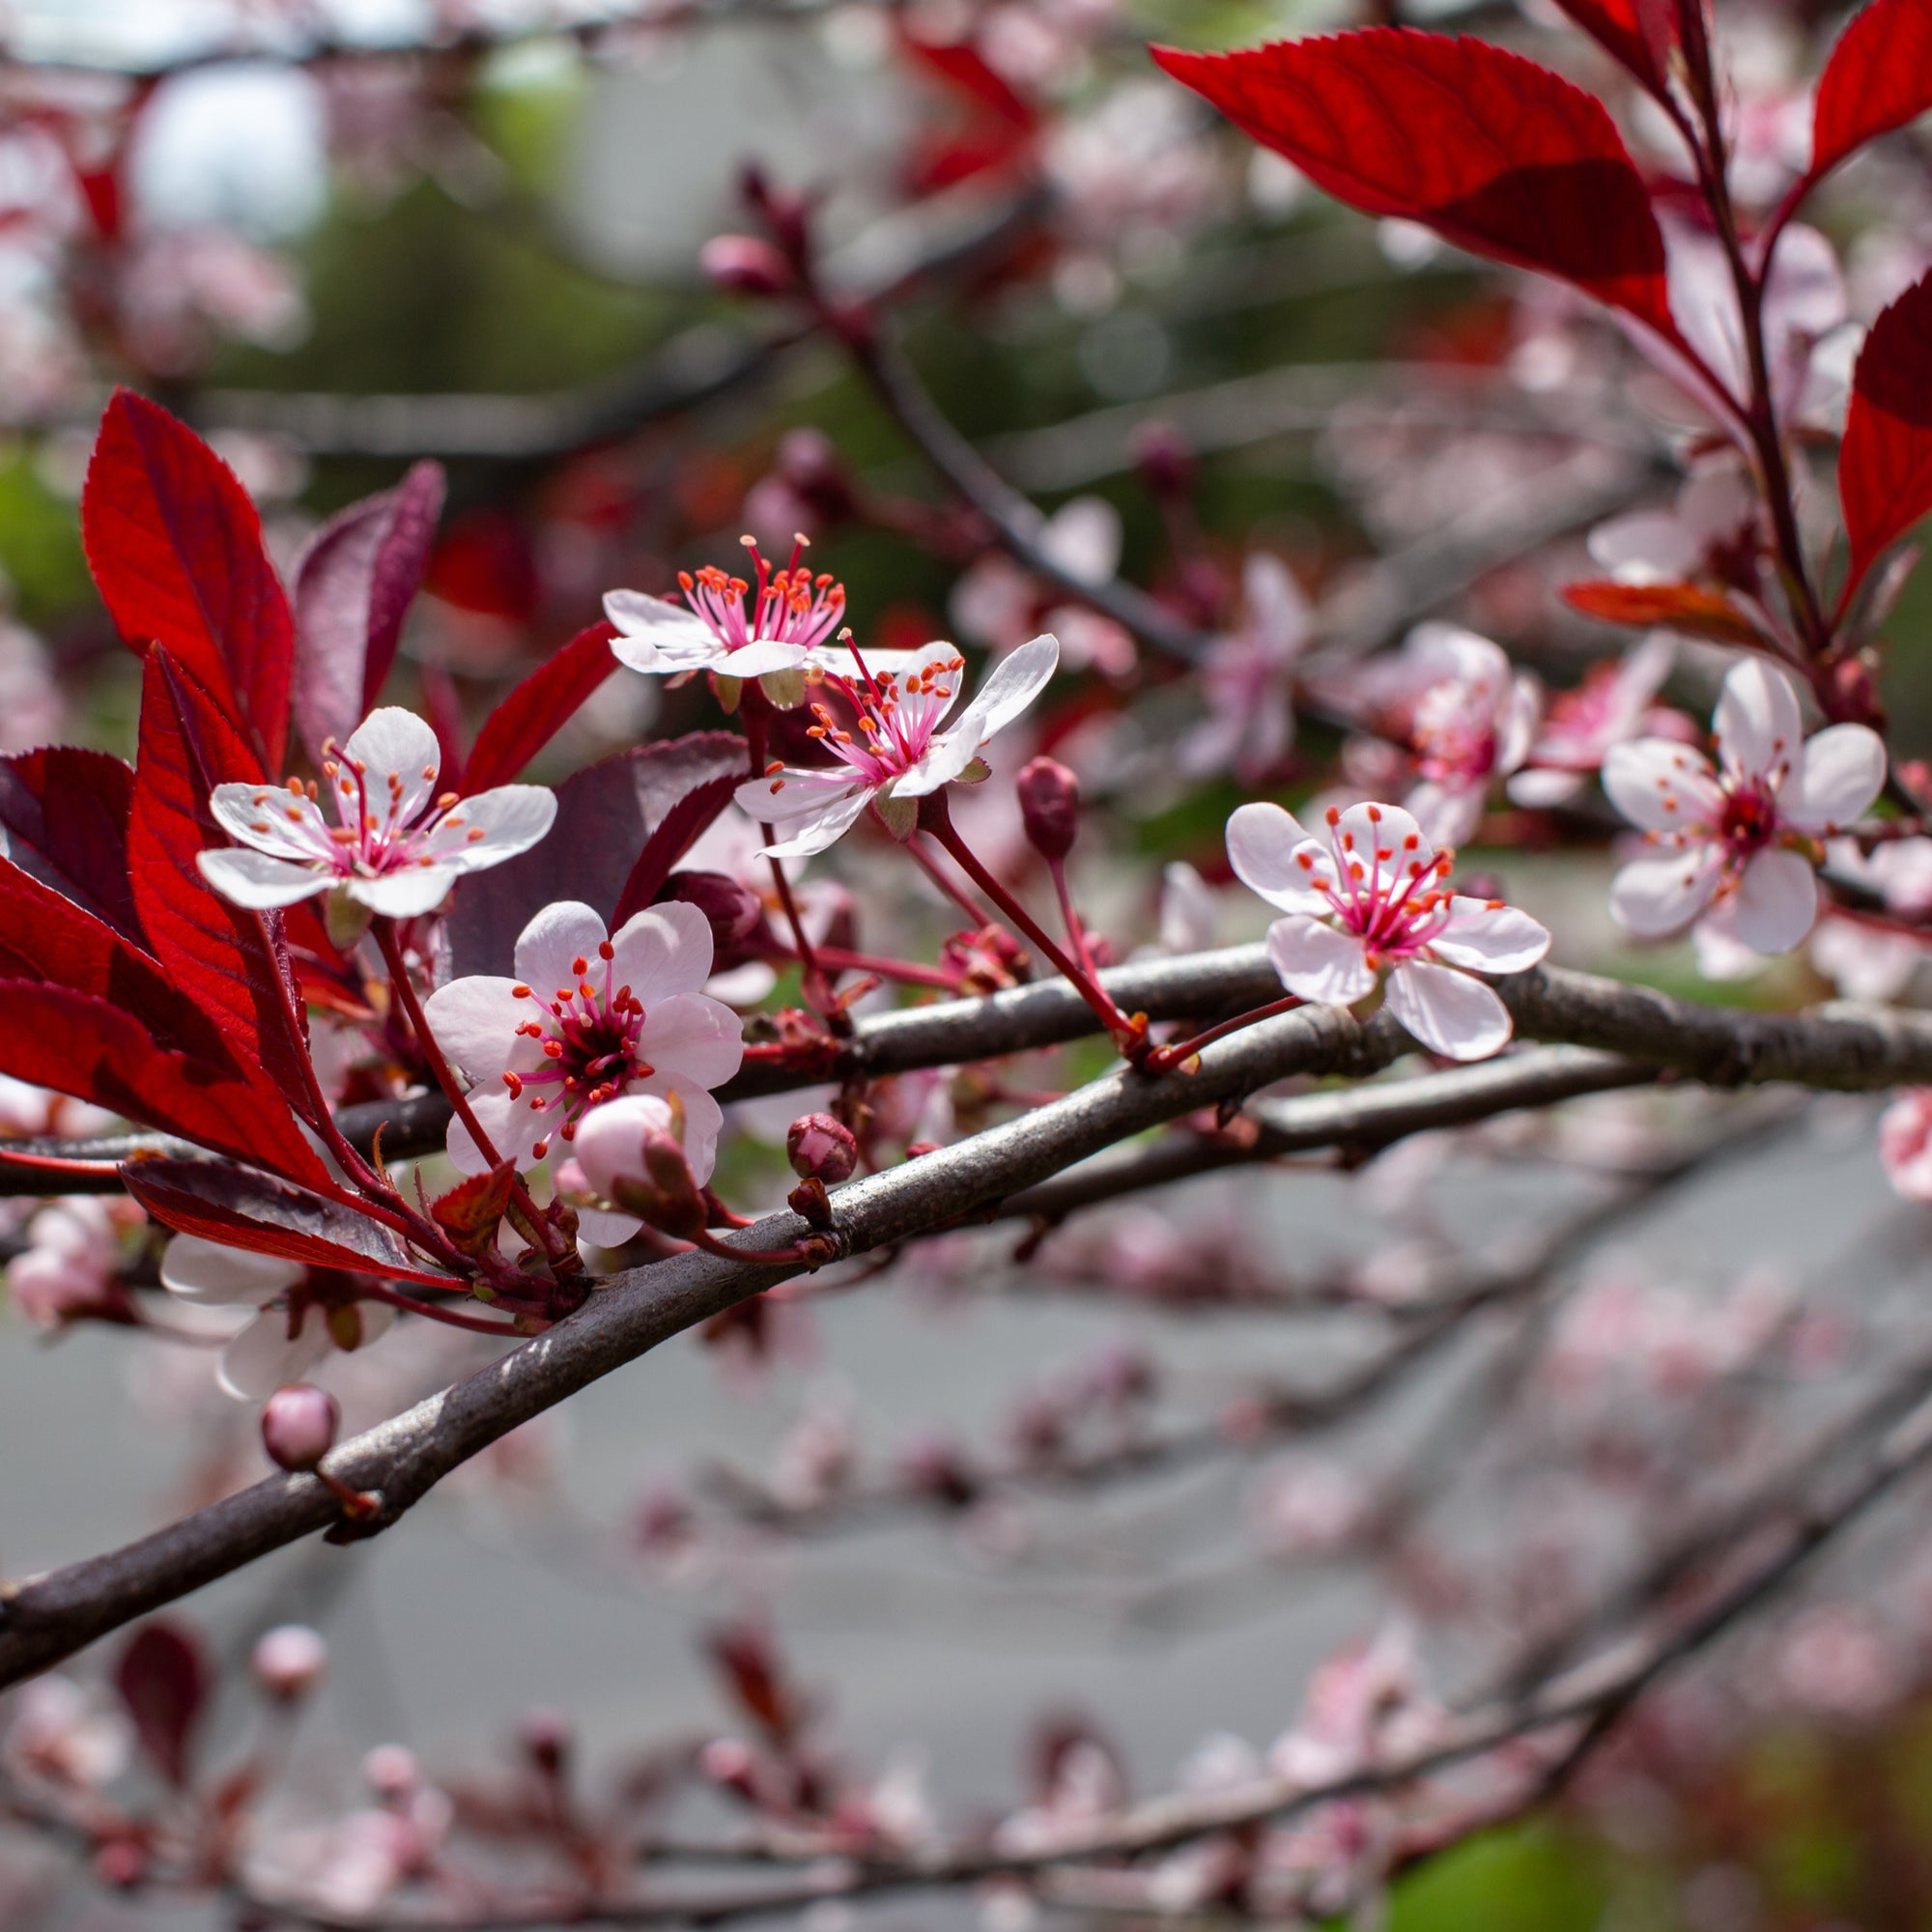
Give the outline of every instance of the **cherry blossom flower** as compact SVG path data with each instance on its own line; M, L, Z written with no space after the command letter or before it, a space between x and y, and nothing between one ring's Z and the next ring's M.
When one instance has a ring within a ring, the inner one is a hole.
M284 1383L299 1381L337 1349L353 1350L378 1340L393 1323L393 1312L384 1303L352 1298L346 1288L354 1278L310 1268L303 1264L222 1245L191 1235L176 1235L161 1259L163 1287L192 1307L252 1308L256 1313L228 1340L216 1376L225 1392L240 1400L262 1400Z
M1532 808L1562 804L1580 792L1589 775L1598 771L1611 747L1641 735L1647 723L1655 732L1671 714L1654 715L1651 704L1672 667L1676 646L1668 636L1659 633L1646 638L1620 660L1593 665L1578 687L1551 696L1522 769L1511 776L1506 788L1512 802Z
M546 906L525 928L515 948L516 980L480 975L452 980L430 995L425 1014L443 1051L477 1083L469 1106L500 1155L526 1169L546 1156L553 1133L569 1143L588 1109L630 1093L675 1097L685 1111L687 1148L714 1147L723 1116L710 1092L736 1073L743 1054L741 1022L728 1007L700 993L713 965L710 923L696 906L673 900L639 913L612 936L592 907L574 900ZM484 1172L489 1163L461 1119L448 1129L449 1157L465 1174Z
M819 722L811 729L838 762L814 769L784 767L740 787L735 800L753 819L788 828L784 837L764 849L770 857L805 857L825 850L855 823L867 805L895 806L907 831L912 817L903 808L959 778L977 757L981 746L1023 712L1048 684L1058 665L1059 643L1045 633L1016 649L994 667L978 695L949 730L941 727L961 688L964 660L950 643L930 644L904 674L876 671L862 686L842 685L857 713L856 729L843 729L823 705L814 706Z
M1880 1157L1889 1182L1897 1194L1910 1201L1932 1204L1932 1087L1901 1090L1880 1120L1878 1142Z
M1697 920L1716 921L1718 933L1764 955L1785 952L1810 931L1818 909L1816 839L1861 815L1876 798L1887 772L1885 749L1876 733L1860 724L1835 724L1804 741L1796 691L1785 674L1753 656L1727 673L1714 720L1718 763L1682 743L1653 737L1611 748L1603 769L1604 787L1620 813L1644 831L1653 850L1620 869L1611 888L1612 917L1640 938L1662 937Z
M843 586L824 572L815 576L799 561L807 540L798 536L788 567L775 571L759 552L754 538L742 537L755 572L756 584L711 565L679 577L685 604L627 589L612 590L604 597L606 615L619 634L611 646L620 662L642 673L684 677L702 670L742 679L802 669L810 664L837 671L852 668L850 652L828 644L845 622L846 595Z
M1254 782L1280 761L1294 740L1294 719L1291 704L1293 671L1312 635L1310 606L1296 580L1281 560L1264 552L1248 556L1243 568L1243 608L1240 626L1212 645L1201 669L1209 716L1182 739L1177 753L1182 770L1192 776L1232 770L1246 782Z
M208 882L231 901L252 908L284 907L324 892L340 893L371 912L403 919L429 913L440 904L459 876L505 862L534 845L548 834L555 814L555 798L547 788L512 783L462 799L453 793L434 795L441 756L431 726L405 709L387 706L372 712L338 752L327 744L324 768L339 824L329 828L318 805L318 786L291 779L286 788L242 783L217 785L211 810L238 846L200 852L197 863Z
M20 1312L37 1324L51 1329L91 1315L129 1319L125 1293L115 1280L121 1253L117 1226L108 1205L96 1197L76 1196L57 1201L36 1213L26 1228L27 1249L7 1264L6 1279L10 1295Z
M1430 621L1411 630L1401 650L1338 682L1335 693L1343 703L1366 710L1378 736L1406 746L1419 780L1403 802L1428 838L1443 846L1464 842L1479 826L1492 781L1511 775L1522 763L1535 734L1541 702L1540 687L1532 675L1517 672L1500 646L1456 625Z
M1388 967L1387 1008L1417 1041L1445 1058L1475 1061L1495 1054L1511 1037L1512 1023L1503 1003L1470 970L1502 973L1524 970L1541 960L1551 943L1547 929L1518 909L1442 890L1454 854L1436 851L1409 811L1373 802L1328 812L1325 836L1312 837L1280 806L1253 802L1238 809L1227 823L1227 848L1235 872L1252 891L1286 913L1267 931L1268 955L1289 991L1307 1001L1345 1008L1369 995Z
M134 1741L133 1727L120 1712L101 1705L75 1680L57 1674L37 1678L21 1687L0 1747L0 1761L13 1780L35 1790L99 1791L119 1776L130 1761Z

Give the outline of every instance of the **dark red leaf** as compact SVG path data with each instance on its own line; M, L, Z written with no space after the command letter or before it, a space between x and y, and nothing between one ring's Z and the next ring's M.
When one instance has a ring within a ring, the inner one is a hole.
M267 769L280 770L285 743L294 652L294 625L287 598L264 548L258 512L231 469L187 427L148 399L123 388L110 401L89 469L82 500L82 532L88 561L100 594L123 638L139 652L156 643L169 650L244 731Z
M1155 47L1152 56L1168 72L1205 97L1257 141L1286 156L1326 191L1370 214L1415 219L1472 252L1559 277L1675 339L1666 292L1664 244L1644 185L1606 110L1594 97L1536 63L1481 42L1404 29L1373 28L1214 56Z
M201 1648L186 1632L172 1624L156 1621L136 1632L122 1653L115 1671L115 1685L145 1751L172 1786L181 1787L188 1780L195 1734L208 1702L213 1679Z
M305 1018L289 971L278 914L250 911L232 904L205 883L196 862L199 851L227 841L209 810L210 795L219 781L259 781L263 775L249 749L217 708L162 648L147 657L129 829L129 854L135 904L153 953L175 985L203 1007L248 1065L259 1066L298 1111L314 1123L317 1109L309 1091Z
M463 790L470 795L513 781L618 666L608 645L615 628L605 622L584 630L508 694L483 724L464 770Z
M423 579L446 490L440 465L429 460L415 465L397 487L350 505L312 537L295 569L296 639L294 708L297 729L304 746L318 762L327 738L346 739L373 707L394 663L405 614Z
M1812 159L1807 180L1813 183L1865 142L1907 124L1932 108L1932 11L1923 0L1873 0L1851 19L1833 50L1816 90L1813 112Z
M417 1260L397 1234L345 1203L220 1163L165 1159L139 1159L123 1164L121 1172L128 1191L166 1227L232 1246L315 1265L351 1270L440 1288L464 1287L461 1281Z
M746 775L742 771L718 777L698 785L671 807L650 836L632 869L610 922L613 930L633 916L655 902L661 888L685 853L723 811Z
M1850 566L1844 594L1849 597L1882 553L1932 510L1932 275L1927 275L1883 311L1872 325L1857 361L1838 467L1840 499L1850 549Z
M133 778L130 766L107 753L58 745L0 759L0 840L15 865L68 897L136 945L143 944L129 881L127 834Z
M496 1245L498 1229L509 1201L514 1175L513 1163L506 1161L492 1171L469 1177L432 1204L431 1214L458 1250L475 1259Z
M575 774L556 788L557 815L552 832L540 845L511 861L459 880L446 924L454 976L508 973L516 940L531 917L546 905L564 898L586 901L611 924L639 852L670 812L692 792L722 778L744 781L747 753L744 740L728 732L701 732L622 753Z
M1766 640L1752 621L1720 591L1690 582L1626 583L1610 580L1586 580L1564 586L1563 597L1576 610L1605 622L1639 628L1660 626L1726 643L1762 647Z

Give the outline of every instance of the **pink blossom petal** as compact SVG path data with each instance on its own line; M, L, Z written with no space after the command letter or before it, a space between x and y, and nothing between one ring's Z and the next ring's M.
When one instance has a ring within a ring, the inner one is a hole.
M1286 989L1300 998L1324 1005L1346 1007L1364 997L1377 984L1377 972L1368 964L1362 940L1304 914L1293 913L1269 925L1266 941L1267 953Z
M1727 771L1740 776L1776 777L1775 768L1791 769L1796 763L1804 731L1797 696L1789 678L1759 657L1751 656L1735 665L1726 676L1713 721L1721 762Z
M580 901L559 901L551 903L531 919L517 941L514 961L518 980L530 985L539 998L549 1001L564 988L576 985L581 976L574 965L577 958L593 959L608 934L603 921L590 906Z
M1492 989L1467 975L1447 967L1412 960L1396 968L1389 978L1385 1002L1387 1009L1416 1040L1440 1056L1460 1061L1487 1060L1509 1041L1513 1029L1509 1012Z
M309 866L245 849L213 849L196 853L197 867L210 885L231 902L253 910L288 906L327 890L333 882L328 874Z
M1463 844L1475 834L1481 822L1487 796L1487 781L1454 782L1428 781L1409 790L1405 804L1425 839L1434 847L1453 848Z
M1300 848L1314 843L1300 824L1285 809L1271 803L1256 802L1240 806L1228 819L1225 847L1233 869L1241 882L1263 898L1284 911L1304 913L1324 910L1329 902L1310 882L1316 877L1333 880L1333 866L1323 850L1319 872L1297 861Z
M1665 739L1648 738L1612 746L1605 755L1601 781L1610 802L1627 820L1644 830L1660 832L1679 831L1690 824L1714 824L1722 810L1722 795L1707 759L1693 750Z
M1665 849L1645 855L1620 868L1611 885L1609 903L1612 918L1639 938L1657 938L1678 931L1703 911L1716 892L1722 875L1722 855L1717 848L1701 843L1686 849Z
M581 1122L571 1144L573 1153L592 1190L610 1200L619 1179L635 1178L640 1173L642 1138L647 1131L672 1132L673 1117L665 1095L639 1092L626 1094L591 1109Z
M729 1008L699 993L688 991L649 1006L637 1048L642 1059L663 1073L682 1075L707 1089L719 1086L737 1073L743 1059L743 1024Z
M1798 830L1823 834L1857 820L1870 808L1884 783L1887 765L1886 748L1876 732L1858 724L1842 724L1821 730L1804 745L1797 771L1778 795L1778 816Z
M676 995L696 994L711 974L714 948L710 924L698 907L683 901L669 901L639 912L614 935L611 974L615 985L628 985L647 1009ZM601 975L591 982L601 986Z
M535 1164L534 1145L563 1122L560 1109L536 1110L530 1106L531 1093L515 1099L506 1088L481 1086L469 1096L469 1108L500 1158L512 1160L520 1170ZM491 1163L478 1147L461 1117L451 1121L446 1143L448 1157L461 1174L471 1175L487 1172Z
M530 1056L540 1057L539 1044L516 1034L517 1025L531 1016L532 1001L514 997L512 980L494 976L470 976L449 981L430 994L423 1008L434 1037L447 1059L476 1080L492 1077L510 1067L530 1064ZM518 1049L528 1049L524 1059L514 1057Z
M794 828L786 838L764 848L765 856L777 858L807 858L826 850L855 823L874 795L874 787L859 784L821 799L793 821Z
M1345 853L1350 851L1370 869L1374 852L1389 851L1396 855L1393 862L1405 876L1411 865L1430 866L1435 857L1435 849L1411 812L1400 806L1364 802L1343 810L1329 839L1339 865ZM1412 849L1407 843L1412 838L1416 842Z
M1497 973L1523 971L1538 963L1549 950L1550 934L1540 923L1516 907L1496 904L1458 895L1451 899L1450 922L1431 944L1430 952L1451 965Z
M1731 922L1739 941L1767 957L1784 952L1804 939L1816 920L1818 894L1813 867L1800 854L1780 849L1766 849L1755 854L1747 864L1738 886Z
M1059 643L1051 634L1043 634L1017 647L993 667L981 688L952 728L933 743L932 747L894 786L895 795L914 798L927 795L958 776L992 737L1024 712L1048 685L1059 664Z
M576 1210L580 1237L595 1246L607 1248L619 1248L640 1230L643 1224L637 1216L607 1210L579 1207Z
M696 614L677 602L619 588L607 594L603 602L607 618L620 634L611 643L612 654L624 665L645 674L672 673L703 667L711 658L724 655L722 641Z
M717 1145L724 1126L724 1112L715 1098L704 1087L679 1074L660 1073L640 1083L635 1092L676 1098L684 1112L683 1147L695 1179L701 1185L709 1181L715 1169Z

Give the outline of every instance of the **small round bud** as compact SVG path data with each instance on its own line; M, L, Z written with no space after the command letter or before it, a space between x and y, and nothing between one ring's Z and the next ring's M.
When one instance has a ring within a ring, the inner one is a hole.
M789 293L793 286L792 272L782 254L773 244L758 238L739 235L714 237L700 251L700 269L715 286L737 295L771 297Z
M858 1163L858 1144L850 1129L827 1113L813 1113L795 1119L788 1131L785 1151L794 1172L803 1179L816 1179L831 1187L847 1180Z
M672 873L657 895L657 902L677 901L693 904L702 913L711 926L715 960L734 952L754 933L764 918L764 908L756 894L728 875L707 871L681 871Z
M273 1392L263 1408L261 1427L264 1446L271 1460L290 1472L312 1472L334 1444L340 1419L339 1406L331 1395L310 1384L285 1384Z
M290 1624L273 1628L258 1638L251 1655L250 1669L258 1685L270 1697L284 1703L296 1703L315 1689L325 1673L327 1657L327 1643L319 1633L305 1625Z
M519 1743L534 1768L546 1777L555 1777L562 1772L572 1744L572 1731L569 1721L561 1713L549 1709L538 1709L526 1714L519 1727Z
M666 1234L685 1239L704 1229L706 1216L698 1183L674 1126L676 1122L669 1103L656 1095L626 1095L592 1110L580 1126L573 1144L577 1163L596 1194Z
M393 1743L374 1747L362 1759L361 1774L366 1783L379 1798L390 1804L409 1797L420 1784L420 1768L414 1753L405 1747Z
M1067 857L1077 835L1080 800L1077 781L1070 770L1050 757L1037 756L1021 769L1015 783L1026 836L1037 851L1049 861L1057 863Z

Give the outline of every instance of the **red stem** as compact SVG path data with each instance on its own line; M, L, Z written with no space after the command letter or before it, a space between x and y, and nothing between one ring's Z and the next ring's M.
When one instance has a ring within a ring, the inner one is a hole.
M1289 995L1220 1023L1187 1039L1160 1047L1148 1055L1143 1065L1149 1072L1164 1072L1180 1064L1213 1042L1266 1019L1299 1008L1305 1003L1297 996Z

